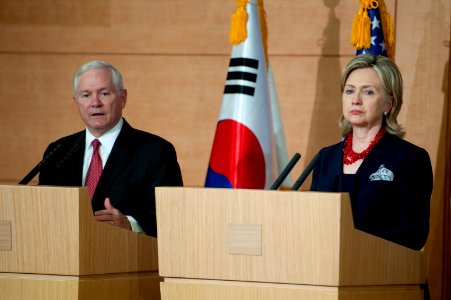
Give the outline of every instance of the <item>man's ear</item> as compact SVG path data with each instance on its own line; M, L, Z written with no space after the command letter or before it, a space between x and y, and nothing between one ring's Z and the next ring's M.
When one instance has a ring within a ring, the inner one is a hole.
M121 94L122 100L122 108L124 108L126 104L127 100L127 90L125 89L123 89Z

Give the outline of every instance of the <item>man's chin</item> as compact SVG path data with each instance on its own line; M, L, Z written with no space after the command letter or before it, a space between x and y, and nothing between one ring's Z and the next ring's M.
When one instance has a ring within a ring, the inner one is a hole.
M109 125L111 124L108 124L96 122L97 123L91 123L87 126L90 132L97 137L103 134L112 128L113 127Z

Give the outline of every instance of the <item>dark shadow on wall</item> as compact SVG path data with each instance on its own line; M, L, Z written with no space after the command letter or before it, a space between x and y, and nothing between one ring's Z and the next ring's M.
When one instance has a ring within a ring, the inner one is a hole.
M318 70L316 84L316 90L310 130L307 146L307 153L305 153L305 163L307 164L319 150L325 146L337 143L341 138L341 132L337 122L342 112L341 93L340 83L341 79L341 72L339 50L340 21L335 14L335 7L339 4L340 0L323 0L323 2L329 10L329 17L321 38L317 42L321 44L322 49L318 64ZM310 185L311 180L309 177L300 190L308 190Z
M446 16L446 9L441 1L430 1L429 8L424 17L427 21L423 36L419 37L421 41L420 55L418 55L417 61L410 63L417 68L413 80L413 87L422 86L411 99L404 99L410 101L407 109L405 126L408 130L406 136L407 141L413 137L426 137L431 127L430 115L424 111L440 103L441 99L431 99L430 89L438 85L436 80L441 80L439 76L433 76L439 72L443 74L441 87L443 100L443 109L439 127L440 133L436 163L434 168L434 188L431 200L431 212L429 238L425 248L427 264L427 280L431 300L450 299L449 275L447 271L450 262L449 235L450 218L449 205L449 167L450 161L449 152L449 124L450 120L449 111L449 60L443 65L437 65L436 55L443 52L443 47L448 47L449 53L449 41L437 40L437 32L446 32L449 25L444 23ZM409 124L416 124L410 127ZM407 72L411 70L403 70Z
M442 286L441 299L451 299L451 287L447 283L451 282L451 101L451 96L449 93L449 85L451 84L451 80L449 70L450 64L449 59L445 64L442 90L445 96L446 105L444 107L442 119L446 133L446 137L444 140L440 140L439 148L444 147L445 151L445 160L444 203L444 223L443 244L443 264L444 268L442 278ZM451 56L450 38L445 44L449 50L449 56Z

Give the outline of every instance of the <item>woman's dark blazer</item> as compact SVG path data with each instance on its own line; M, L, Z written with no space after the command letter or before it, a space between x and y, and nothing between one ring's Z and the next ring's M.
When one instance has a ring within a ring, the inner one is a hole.
M183 186L180 168L177 161L176 152L172 144L158 136L132 128L124 119L124 124L112 149L103 171L92 200L93 211L105 209L104 204L105 197L109 197L112 205L124 214L134 217L148 235L156 236L156 216L154 187L159 186ZM85 130L60 139L49 145L43 157L48 155L54 148L60 145L46 165L40 170L39 185L72 186L82 186L82 173L85 144Z
M432 168L429 156L425 150L389 133L386 133L370 152L364 160L355 175L343 175L343 155L344 141L322 149L319 153L320 157L314 169L311 187L311 191L338 192L349 192L350 196L355 228L413 249L421 249L426 242L429 230L430 197L432 192L433 180Z

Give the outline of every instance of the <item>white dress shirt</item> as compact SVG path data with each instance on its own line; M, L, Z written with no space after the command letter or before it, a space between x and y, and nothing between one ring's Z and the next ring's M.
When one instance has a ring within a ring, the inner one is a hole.
M82 185L85 186L87 172L92 158L92 154L93 150L92 141L97 138L101 144L99 148L99 153L101 157L102 161L102 167L104 168L116 140L122 128L124 122L122 117L114 127L98 138L92 135L86 127L86 137L85 146L83 167L82 178ZM126 216L129 221L134 232L144 232L138 222L131 216Z

